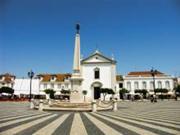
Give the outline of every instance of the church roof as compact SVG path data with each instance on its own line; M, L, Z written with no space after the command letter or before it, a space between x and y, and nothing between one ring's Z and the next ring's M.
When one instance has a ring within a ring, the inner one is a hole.
M42 77L42 80L40 81L45 82L50 82L52 78L53 77L57 78L55 80L55 82L64 82L64 80L72 76L70 75L72 74L66 73L64 74L40 74L36 76L41 77Z
M88 60L96 56L98 56L104 59L105 60L107 60L103 63L109 63L115 64L118 62L113 59L109 58L105 56L97 50L88 57L82 60L81 61L82 64L90 63L86 61L88 61ZM103 62L93 62L96 63L101 63Z
M136 76L134 77L138 76L147 77L152 77L152 73L149 71L135 71L133 72L129 72L127 76L129 77L133 76L131 77ZM157 71L155 75L156 76L168 76L163 73L159 71Z

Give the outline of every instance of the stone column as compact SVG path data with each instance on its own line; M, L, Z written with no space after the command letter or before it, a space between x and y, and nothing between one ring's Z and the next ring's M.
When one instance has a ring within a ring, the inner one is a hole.
M50 106L51 106L53 101L51 100L53 99L49 99L48 104Z
M39 106L39 110L42 111L43 111L43 100L40 100Z
M117 107L117 100L114 99L113 102L113 111L117 111L118 110Z
M34 103L34 99L31 99L30 104L30 109L34 109L35 107Z
M96 112L97 111L97 107L95 99L93 102L92 100L92 112Z

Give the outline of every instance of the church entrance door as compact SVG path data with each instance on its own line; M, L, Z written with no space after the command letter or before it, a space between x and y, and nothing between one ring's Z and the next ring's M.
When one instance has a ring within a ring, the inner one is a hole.
M94 99L99 99L100 97L100 87L94 87Z

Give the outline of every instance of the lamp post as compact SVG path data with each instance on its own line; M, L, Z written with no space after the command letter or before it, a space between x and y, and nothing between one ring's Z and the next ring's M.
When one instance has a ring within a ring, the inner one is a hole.
M153 78L153 88L155 93L156 86L155 88L155 75L156 75L158 71L153 69L152 67L151 71L150 71Z
M28 76L30 79L30 90L29 99L29 103L31 101L31 97L32 85L32 79L34 76L34 72L31 70L32 71L28 72Z

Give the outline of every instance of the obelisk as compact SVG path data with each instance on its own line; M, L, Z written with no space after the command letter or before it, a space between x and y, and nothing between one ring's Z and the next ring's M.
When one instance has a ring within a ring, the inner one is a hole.
M70 102L74 102L78 103L79 102L83 102L83 97L81 85L83 80L81 74L81 70L80 55L81 57L80 50L80 25L78 24L76 24L76 33L75 40L74 55L73 67L73 71L71 79L71 89Z

